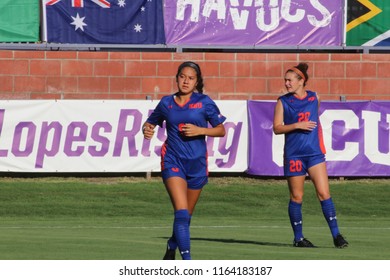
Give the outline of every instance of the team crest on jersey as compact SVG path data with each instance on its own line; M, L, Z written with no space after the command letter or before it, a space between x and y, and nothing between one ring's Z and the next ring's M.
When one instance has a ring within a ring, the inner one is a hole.
M197 103L189 104L189 109L198 109L202 108L202 103L200 102Z
M315 97L311 96L313 97L309 97L308 100L309 101L311 102L315 100Z

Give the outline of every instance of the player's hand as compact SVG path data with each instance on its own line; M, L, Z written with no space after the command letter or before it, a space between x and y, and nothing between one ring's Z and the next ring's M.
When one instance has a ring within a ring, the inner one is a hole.
M317 122L311 121L301 121L303 122L298 122L297 124L298 128L303 130L310 131L311 131L317 127Z
M154 133L154 130L155 126L148 123L145 123L142 129L144 136L145 139L149 140L153 137Z
M196 126L196 125L191 124L187 123L181 127L181 131L184 136L188 137L192 137L202 135L204 134L204 128Z

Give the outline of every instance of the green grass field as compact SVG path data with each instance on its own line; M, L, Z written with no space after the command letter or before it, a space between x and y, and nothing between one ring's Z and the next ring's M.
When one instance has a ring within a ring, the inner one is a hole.
M164 254L167 238L171 235L172 215L173 211L167 194L159 178L154 177L149 180L139 177L89 178L0 178L0 260L160 260ZM336 206L338 220L341 231L350 243L350 247L346 249L334 249L330 232L324 219L311 182L307 181L303 208L304 222L304 234L319 248L305 249L292 247L292 232L287 215L288 191L284 180L269 180L235 177L212 177L203 192L191 223L192 257L199 260L349 260L390 260L390 180L331 180L331 193Z

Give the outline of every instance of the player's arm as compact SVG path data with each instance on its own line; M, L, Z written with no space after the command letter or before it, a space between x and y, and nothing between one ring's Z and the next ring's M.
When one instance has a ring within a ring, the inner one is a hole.
M148 140L152 138L154 134L154 129L156 125L150 124L152 123L145 122L142 127L142 131L144 136L144 138Z
M274 133L278 135L279 134L283 134L288 133L294 130L298 129L310 131L314 129L317 126L316 122L310 121L301 121L294 123L286 125L284 123L284 114L282 102L279 99L276 104L274 112L273 129Z
M186 124L182 127L182 131L184 135L188 137L192 137L202 135L214 137L221 137L225 136L225 128L223 124L220 124L214 127L209 128L199 127L195 125L191 124Z

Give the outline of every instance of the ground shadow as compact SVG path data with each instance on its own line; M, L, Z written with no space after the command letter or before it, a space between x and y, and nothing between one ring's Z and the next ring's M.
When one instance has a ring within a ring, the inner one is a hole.
M233 239L213 238L191 238L192 241L204 241L215 242L226 243L233 244L231 243L244 244L249 244L262 246L266 246L285 247L289 247L293 246L291 244L281 243L269 242L255 241L245 240ZM166 240L170 237L159 237Z

